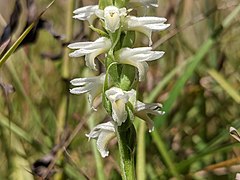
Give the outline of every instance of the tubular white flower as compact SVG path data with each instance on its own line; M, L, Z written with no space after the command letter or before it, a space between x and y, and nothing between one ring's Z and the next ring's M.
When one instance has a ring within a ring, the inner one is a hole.
M115 87L113 87L111 88L105 92L106 96L109 100L111 102L112 108L112 117L114 121L116 121L118 126L122 126L120 125L125 122L127 118L127 112L125 106L125 105L128 101L132 102L132 98L133 100L136 96L136 92L133 88L131 91L123 91L122 89Z
M148 63L147 65L146 61L151 61L156 60L160 58L164 55L164 52L162 51L150 51L153 49L150 47L141 47L139 48L123 48L116 52L116 56L118 60L119 63L124 64L128 64L134 66L138 69L139 75L139 81L143 81L145 77L148 67Z
M113 121L108 121L110 122L100 124L93 128L89 134L86 134L86 135L89 139L97 139L97 148L103 158L108 156L109 155L109 151L107 150L107 146L108 142L116 136L115 132L114 123Z
M89 24L92 24L93 22L97 17L95 14L95 12L98 8L98 5L91 5L83 7L77 9L72 12L77 15L72 16L74 17L73 18L81 20L88 20Z
M70 81L70 83L74 86L79 86L72 89L70 89L70 93L74 94L78 94L89 93L88 98L90 105L92 108L92 109L96 110L93 105L93 102L95 98L101 94L103 85L105 78L106 75L105 74L101 74L101 75L95 77L83 78L76 78Z
M160 110L162 107L163 106L159 103L152 103L146 104L140 101L137 101L135 105L135 115L144 120L145 120L149 129L149 132L152 132L154 129L154 124L153 122L148 115L148 114L157 115L161 115L165 114L165 112Z
M98 70L96 69L96 65L94 61L97 56L108 51L111 47L111 40L105 37L100 37L102 38L99 38L93 42L78 42L70 44L67 46L71 49L72 49L76 50L68 55L71 57L78 57L85 56L86 65L90 68L94 70Z
M158 17L143 17L127 16L125 22L125 29L134 31L138 31L146 35L149 39L149 46L153 45L152 44L151 35L153 30L154 31L159 31L164 30L170 26L170 24L163 24L168 20L166 18Z
M96 10L96 14L99 18L104 20L105 24L105 29L111 31L109 32L113 33L118 29L119 29L121 22L121 17L127 15L127 11L126 8L120 8L120 9L114 6L108 6L103 10L99 10L101 9Z

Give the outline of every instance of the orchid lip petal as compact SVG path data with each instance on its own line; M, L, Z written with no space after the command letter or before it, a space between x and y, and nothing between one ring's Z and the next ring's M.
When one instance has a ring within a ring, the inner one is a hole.
M126 8L120 8L120 9L115 6L108 6L103 9L105 10L100 10L100 9L95 11L96 16L97 16L104 21L105 25L105 29L113 33L120 28L121 22L121 17L127 15L127 11Z

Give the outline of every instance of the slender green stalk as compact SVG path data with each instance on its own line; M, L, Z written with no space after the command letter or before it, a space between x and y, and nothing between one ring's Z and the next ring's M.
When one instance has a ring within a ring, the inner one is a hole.
M57 138L61 136L60 135L63 131L65 125L66 125L68 113L68 107L69 97L69 93L68 93L63 93L68 95L63 96L59 107L58 114L58 128ZM66 20L67 23L66 28L66 40L69 41L72 39L73 31L73 25L72 14L74 7L75 2L74 0L71 0L68 2L68 6ZM70 49L66 48L64 50L64 56L62 64L62 78L64 79L68 79L70 75L69 66L70 66L69 61L70 63L70 59L68 55L70 51L68 50ZM65 91L68 91L68 86L66 83Z
M145 180L146 178L146 166L145 153L146 155L145 148L145 140L146 126L144 121L141 121L139 127L138 133L137 154L137 167L136 165L137 179L140 180Z
M210 69L209 71L208 69L208 72L219 84L233 99L235 101L239 104L240 104L240 96L238 92L223 78L225 77L221 77L223 76L215 70L214 69Z
M58 109L57 120L58 120L57 124L56 143L59 144L60 144L62 140L61 137L63 137L67 134L64 134L65 130L67 126L68 115L69 107L69 100L68 83L63 82L65 83L65 84L64 88L63 86L64 94L62 97L60 105ZM73 0L69 0L68 3L66 19L66 24L67 22L66 29L66 41L70 41L72 39L73 29L72 13L74 8L75 1ZM64 55L62 65L62 77L64 80L69 79L70 75L69 67L70 65L70 59L68 55L69 54L69 50L70 49L66 48L64 50ZM55 177L55 179L59 179L64 177L64 175L63 173L59 173L58 176ZM60 161L63 165L64 167L64 162L62 157L60 157L61 155L61 153L59 153L59 157L58 157Z
M119 150L121 166L122 179L125 180L133 180L137 179L135 177L134 156L134 152L131 146L134 146L131 141L131 140L135 139L135 137L131 137L132 131L133 129L134 128L132 124L132 126L133 128L129 128L127 130L123 128L120 126L115 128L116 130L117 137L118 141ZM135 132L135 129L134 130Z
M0 60L0 69L2 66L6 61L9 57L17 48L27 35L32 29L35 25L35 22L33 22L23 33L11 47L6 53Z
M14 52L20 44L28 34L34 27L38 21L40 17L44 14L47 9L53 4L55 0L53 0L39 15L35 21L31 23L28 27L21 35L16 41L10 48L6 53L0 60L0 69L2 66L10 56L10 55L14 53Z
M68 4L68 8L66 18L66 41L70 41L72 39L73 35L73 22L72 13L74 9L75 0L69 0ZM70 50L69 48L65 48L64 51L64 55L62 67L62 74L63 78L69 78L70 74L70 67L69 69L70 64L70 60L69 56Z
M178 179L180 179L180 176L172 159L171 158L169 153L166 147L164 142L161 137L157 132L158 131L153 131L151 134L155 143L156 143L157 147L160 152L162 156L162 157L167 165L172 175Z

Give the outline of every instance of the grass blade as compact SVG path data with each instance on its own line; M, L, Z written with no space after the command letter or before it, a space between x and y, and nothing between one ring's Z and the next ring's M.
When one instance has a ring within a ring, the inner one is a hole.
M215 81L230 95L233 99L234 100L239 104L240 104L240 96L238 92L226 81L228 80L225 80L223 76L215 70L214 69L210 69L209 71L208 69L208 72Z
M35 24L35 22L33 22L21 35L17 40L4 55L1 59L0 62L0 69L2 66L6 61L9 57L17 48L27 35L33 28Z

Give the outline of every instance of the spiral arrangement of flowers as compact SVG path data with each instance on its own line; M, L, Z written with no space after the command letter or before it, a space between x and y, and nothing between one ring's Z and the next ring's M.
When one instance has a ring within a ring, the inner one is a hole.
M97 139L97 147L102 157L110 155L107 146L108 142L113 138L117 136L119 145L120 155L124 165L126 154L131 154L133 151L136 133L133 122L136 116L145 121L150 132L154 130L154 124L149 115L163 115L162 106L160 103L145 103L138 100L137 97L138 92L137 87L138 82L144 81L148 67L148 62L160 59L164 55L164 51L154 51L151 46L152 44L151 36L153 31L161 31L167 29L170 25L165 23L168 19L161 17L148 16L142 17L131 16L132 9L125 8L128 3L124 1L100 1L98 5L92 5L83 7L75 10L73 18L80 20L88 20L91 29L98 33L100 37L92 42L76 42L67 46L74 51L69 54L70 57L80 57L85 56L85 62L86 66L93 70L97 71L96 58L99 54L104 54L104 59L99 61L105 66L105 72L98 76L85 78L79 78L73 79L70 83L75 87L69 90L73 94L79 94L88 93L89 103L93 110L97 110L93 103L96 97L102 96L102 103L108 114L113 118L108 122L102 123L93 128L87 136L90 139ZM139 32L147 36L149 40L149 47L134 47L135 37L135 32ZM102 27L101 29L94 27L93 23L96 19L100 20ZM145 7L158 5L150 1L149 3L140 1ZM123 171L127 171L126 166L123 166Z

